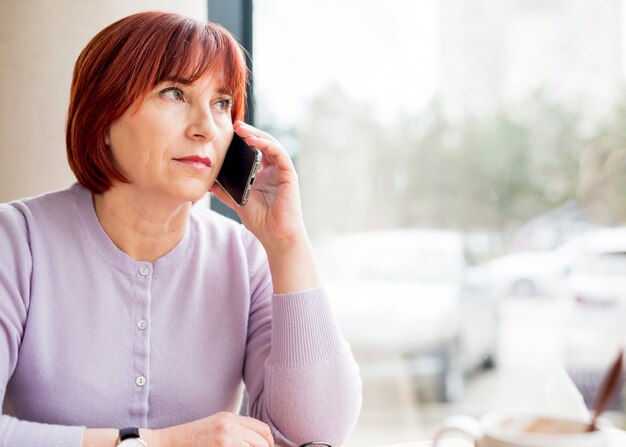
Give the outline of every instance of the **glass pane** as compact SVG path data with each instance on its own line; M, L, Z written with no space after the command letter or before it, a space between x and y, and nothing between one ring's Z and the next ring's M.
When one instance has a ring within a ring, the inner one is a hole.
M590 408L603 373L626 338L626 209L626 125L624 7L622 0L333 0L256 0L254 6L254 77L257 124L274 135L293 156L300 178L305 217L334 310L363 372L365 400L361 417L346 446L369 446L431 439L443 417L454 414L480 415L496 409L578 412L569 398L557 394L573 383ZM623 425L621 396L612 401L607 418Z

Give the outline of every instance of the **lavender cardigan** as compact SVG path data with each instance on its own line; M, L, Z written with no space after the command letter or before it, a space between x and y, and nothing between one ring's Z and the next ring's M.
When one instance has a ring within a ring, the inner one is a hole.
M243 227L211 211L193 207L185 236L172 251L153 263L135 261L117 248L107 236L96 217L90 192L77 184L69 189L0 206L0 394L4 401L0 424L0 446L80 447L84 427L137 427L160 428L195 420L222 411L237 411L244 383L249 395L248 414L271 425L277 444L289 446L312 440L327 440L339 446L354 425L360 408L361 385L356 364L335 323L322 287L286 295L274 295L265 254L257 239Z

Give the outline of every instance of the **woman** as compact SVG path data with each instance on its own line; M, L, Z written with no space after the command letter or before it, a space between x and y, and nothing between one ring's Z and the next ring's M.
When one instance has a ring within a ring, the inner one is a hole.
M240 121L244 112L246 70L242 50L223 28L174 14L151 12L126 17L101 31L80 54L73 75L67 129L68 161L79 182L68 189L0 206L0 384L5 406L0 421L1 446L253 446L294 445L322 439L339 446L357 420L361 391L357 366L332 317L317 271L301 214L297 176L289 157L273 137ZM239 208L214 181L234 132L263 153L263 166L247 205ZM236 209L243 226L193 204L208 191ZM248 417L235 415L244 383L249 396Z

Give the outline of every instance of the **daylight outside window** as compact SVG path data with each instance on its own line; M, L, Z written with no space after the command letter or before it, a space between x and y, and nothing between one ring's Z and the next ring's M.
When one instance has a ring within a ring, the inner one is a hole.
M293 156L300 178L305 216L336 315L360 365L365 387L362 416L347 446L364 446L429 439L444 416L455 414L480 415L493 409L555 409L554 380L566 373L591 408L604 370L626 338L626 228L626 182L625 9L621 0L584 0L568 2L552 0L318 0L314 1L258 0L254 2L254 79L256 124L276 136ZM611 401L609 419L622 426L623 396Z

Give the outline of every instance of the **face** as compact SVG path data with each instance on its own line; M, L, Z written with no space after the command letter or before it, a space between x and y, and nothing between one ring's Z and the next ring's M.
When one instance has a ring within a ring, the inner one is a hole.
M198 200L205 194L216 178L233 135L231 116L232 96L221 89L220 78L209 74L192 83L168 81L158 84L137 107L133 105L115 122L110 126L107 141L111 149L117 168L132 184L123 187L131 188L145 197L156 196L181 202Z

